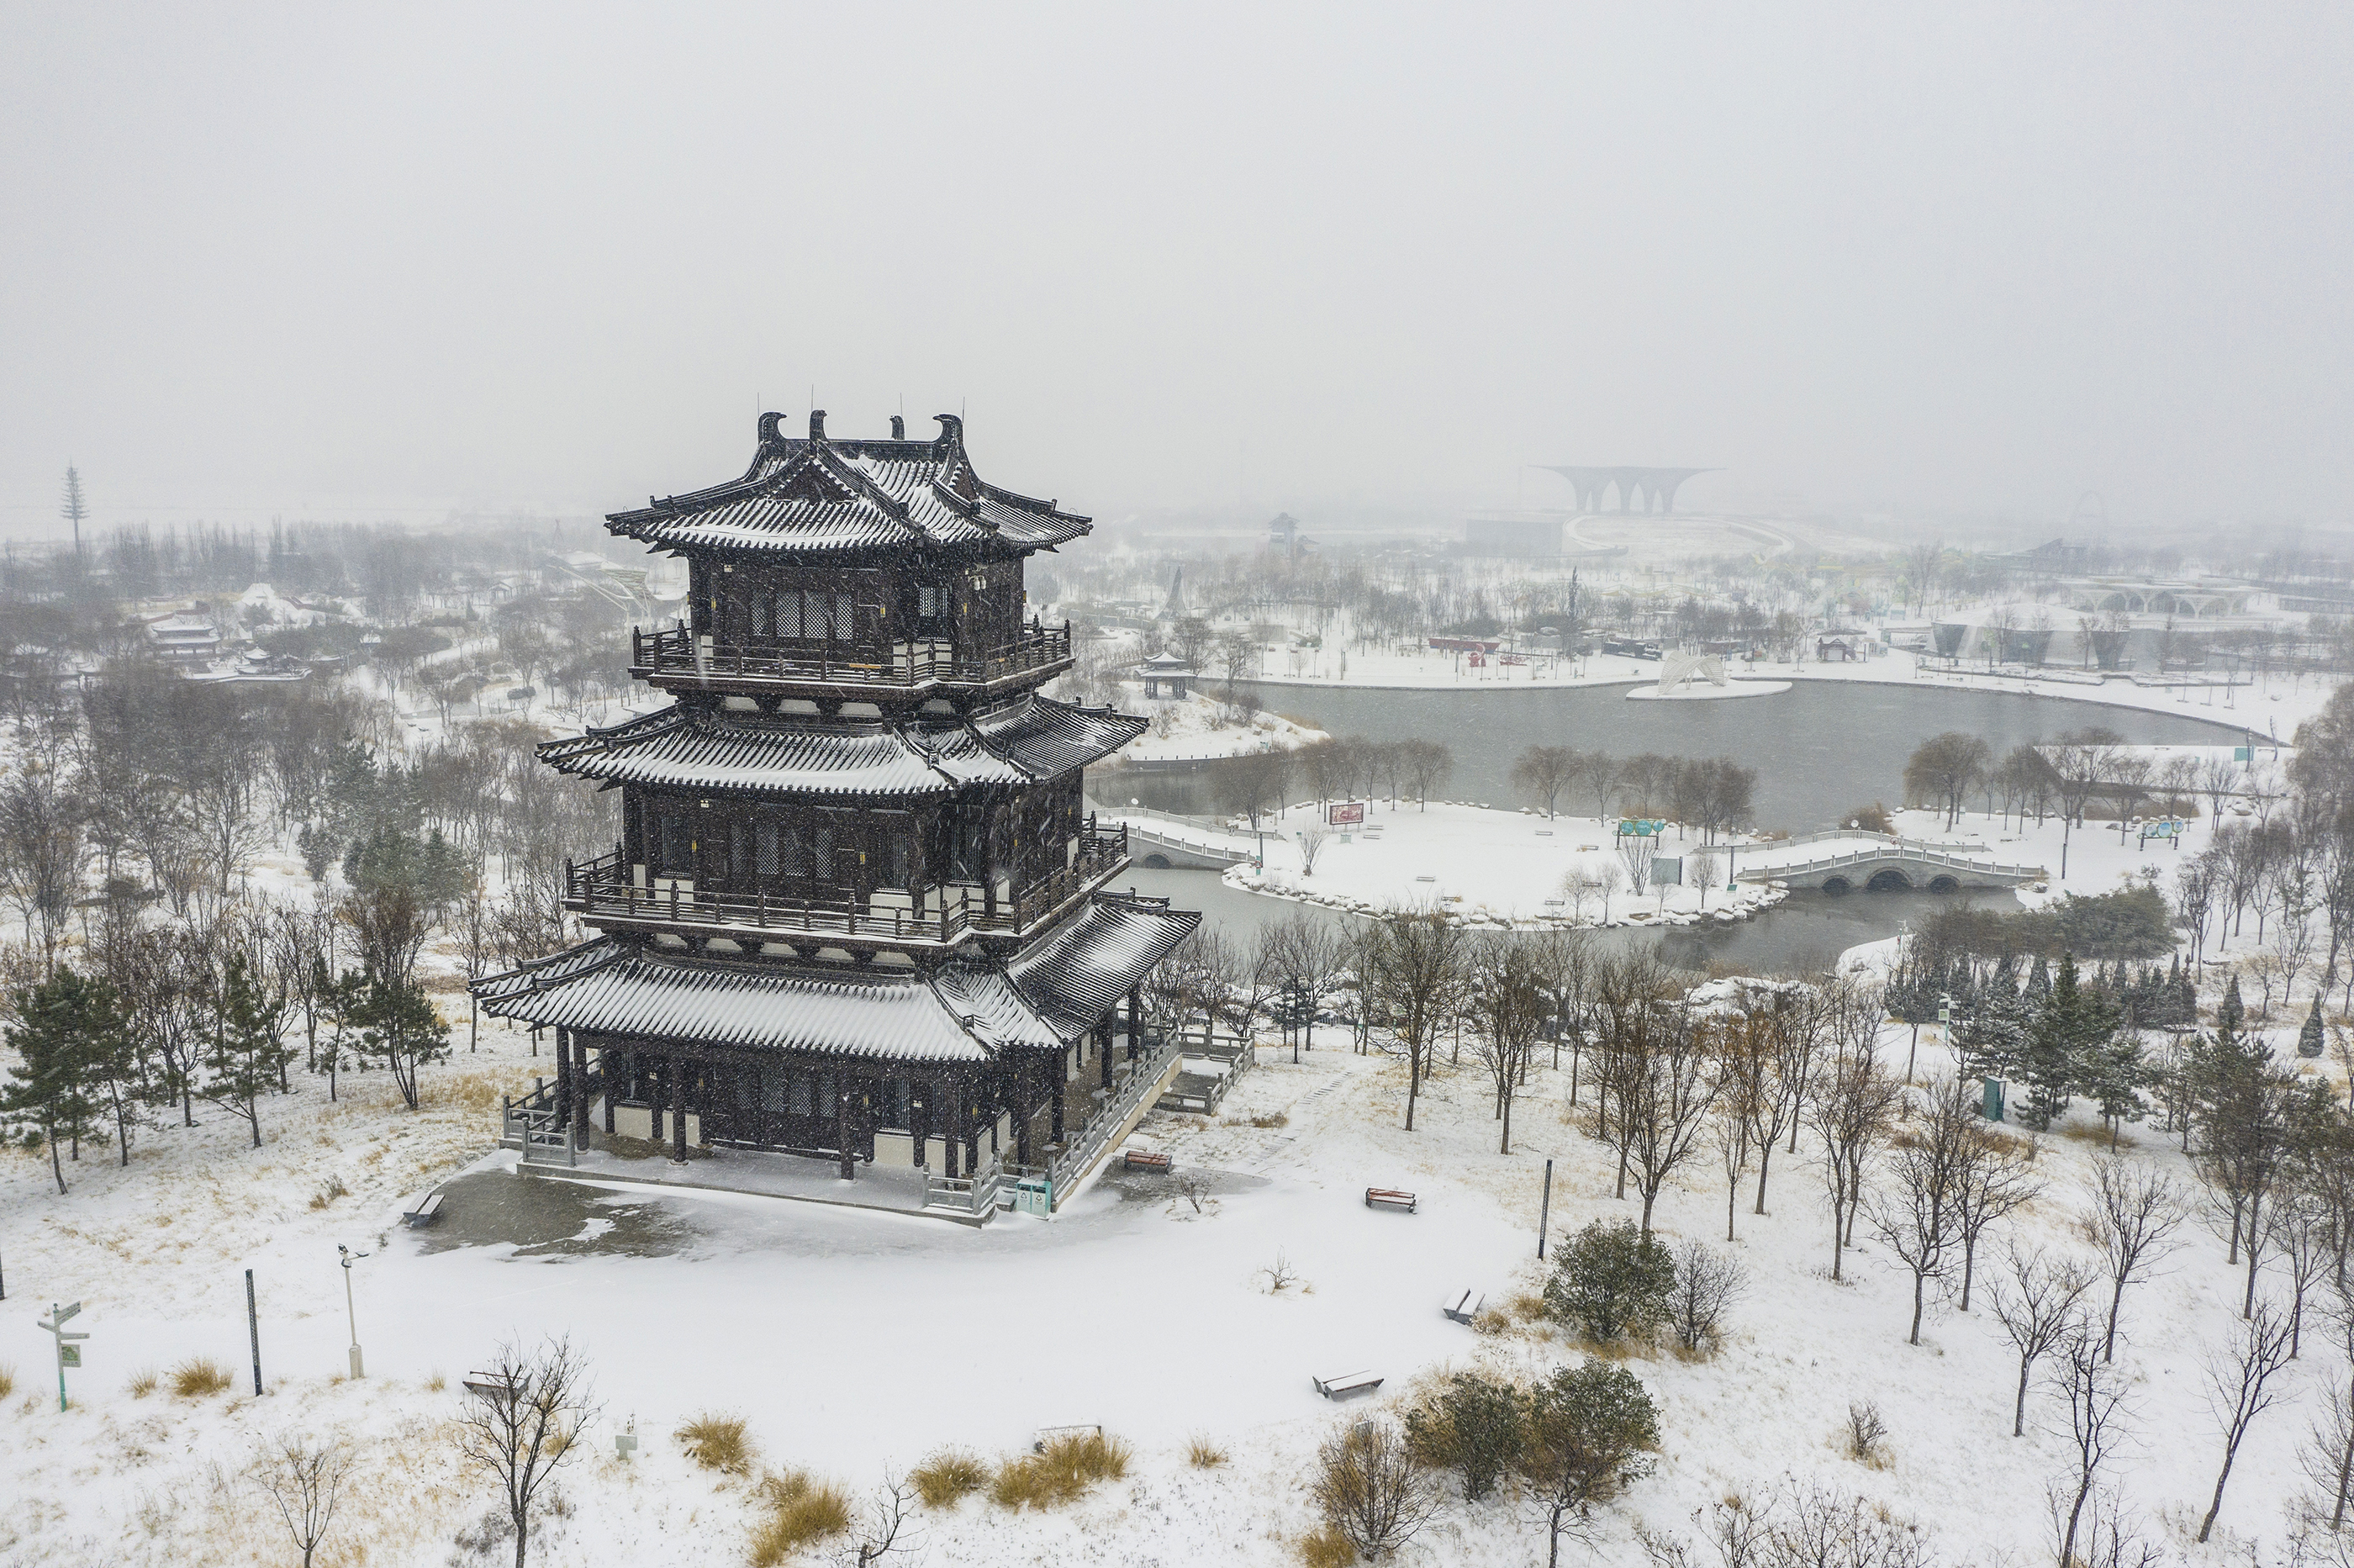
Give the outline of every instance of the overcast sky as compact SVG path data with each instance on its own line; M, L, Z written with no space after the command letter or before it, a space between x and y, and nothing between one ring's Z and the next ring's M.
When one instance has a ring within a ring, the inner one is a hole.
M1106 517L1162 507L1470 506L1568 499L1533 463L1722 464L1686 501L2064 516L2092 489L2117 522L2348 515L2354 13L2345 6L1688 6L756 5L5 5L0 46L0 533L19 537L53 517L63 467L80 464L100 519L609 510L740 471L761 405L803 420L812 390L837 434L962 408L985 475Z

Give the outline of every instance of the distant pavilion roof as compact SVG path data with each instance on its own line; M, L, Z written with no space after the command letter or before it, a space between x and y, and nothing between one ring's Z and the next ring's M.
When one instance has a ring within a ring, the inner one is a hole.
M531 1024L625 1038L900 1061L986 1063L1008 1049L1058 1050L1083 1032L1194 927L1200 916L1108 897L1009 971L981 963L951 963L928 975L843 972L668 957L609 937L474 983L484 1012Z
M826 437L822 411L812 412L808 439L782 437L777 413L760 417L758 446L748 470L736 482L650 502L646 508L609 514L609 530L659 548L832 553L919 545L940 546L993 545L1023 553L1050 547L1090 532L1090 518L1061 512L1054 502L1027 497L980 481L964 449L960 417L937 415L942 431L934 440L905 440L897 418L891 439L843 440Z
M584 778L661 787L794 794L907 797L941 796L972 784L1023 785L1065 773L1116 751L1146 730L1149 720L1104 709L1082 708L1032 694L994 713L970 719L922 724L758 720L677 704L620 725L544 744L538 756L557 769Z

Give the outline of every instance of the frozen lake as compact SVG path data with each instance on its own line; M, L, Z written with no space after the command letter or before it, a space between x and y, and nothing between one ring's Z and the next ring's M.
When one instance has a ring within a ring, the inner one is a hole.
M1924 739L1956 729L1983 737L1998 758L2016 745L2054 737L2062 731L2097 724L2140 744L2229 744L2245 735L2233 711L2186 704L2179 713L2159 713L2026 694L1864 683L1802 683L1779 694L1737 702L1628 702L1626 686L1559 689L1400 690L1283 685L1259 688L1266 705L1335 735L1385 740L1419 738L1441 741L1453 748L1456 770L1440 794L1501 806L1516 802L1508 775L1514 757L1530 745L1553 744L1628 756L1647 751L1692 758L1731 756L1757 769L1756 825L1800 832L1834 826L1843 812L1874 801L1900 804L1903 762ZM1163 810L1203 814L1217 810L1214 773L1125 776L1098 768L1090 775L1090 792L1101 800L1129 799Z

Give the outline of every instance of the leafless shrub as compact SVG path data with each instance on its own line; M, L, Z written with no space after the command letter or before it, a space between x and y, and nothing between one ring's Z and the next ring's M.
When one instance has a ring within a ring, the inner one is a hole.
M1443 1495L1433 1476L1417 1460L1395 1425L1379 1418L1360 1422L1334 1435L1320 1447L1318 1469L1310 1489L1327 1521L1368 1562L1397 1548L1412 1538L1437 1511Z
M299 1435L282 1435L265 1443L254 1464L258 1481L277 1509L301 1556L303 1568L311 1568L315 1554L332 1525L338 1499L351 1469L351 1456L340 1446L318 1443Z
M854 1538L834 1559L841 1568L869 1568L894 1553L915 1551L921 1543L917 1540L901 1538L909 1530L908 1510L916 1491L910 1481L887 1474L882 1485L871 1495L864 1510L850 1525Z
M1845 1432L1846 1452L1850 1458L1877 1467L1883 1459L1882 1446L1886 1436L1886 1425L1875 1401L1850 1402Z
M1301 1282L1296 1266L1285 1252L1279 1250L1275 1260L1258 1271L1258 1277L1266 1281L1269 1294L1279 1294Z
M1172 1184L1181 1198L1187 1202L1195 1214L1203 1213L1211 1189L1207 1178L1199 1171L1189 1169L1180 1171L1172 1180Z
M1675 1282L1669 1299L1668 1321L1680 1345L1688 1352L1697 1353L1720 1342L1720 1324L1726 1308L1746 1291L1746 1268L1733 1255L1719 1252L1694 1237L1681 1243L1675 1252Z

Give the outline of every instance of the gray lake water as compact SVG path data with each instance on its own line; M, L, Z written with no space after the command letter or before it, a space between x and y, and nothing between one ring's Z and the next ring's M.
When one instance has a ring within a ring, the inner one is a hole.
M2026 694L1868 683L1808 682L1770 696L1676 702L1630 702L1624 687L1408 691L1262 685L1257 691L1265 706L1334 734L1379 740L1425 738L1450 746L1456 765L1441 796L1505 805L1518 803L1508 775L1514 757L1532 744L1564 745L1625 757L1647 751L1690 758L1730 756L1759 771L1754 810L1757 826L1798 833L1836 825L1843 812L1872 802L1899 803L1904 761L1925 739L1956 729L1985 738L1998 758L2016 745L2054 738L2062 731L2098 724L2138 744L2238 744L2246 734L2229 711L2186 705L2178 712L2158 713ZM1126 775L1099 769L1089 776L1090 791L1101 800L1129 799L1163 810L1205 814L1218 808L1208 774ZM1589 814L1593 805L1573 790L1563 808Z
M1410 691L1277 686L1259 689L1264 705L1334 734L1376 739L1433 738L1453 748L1456 768L1441 795L1504 806L1517 802L1508 776L1512 758L1530 744L1560 744L1626 756L1646 751L1685 757L1731 756L1757 769L1757 824L1799 833L1835 825L1844 811L1872 801L1899 802L1904 761L1924 739L1956 729L1983 736L1998 757L2016 745L2055 737L2062 731L2097 724L2139 744L2236 744L2246 732L2222 710L2158 713L2016 694L1826 682L1765 697L1673 703L1628 701L1624 688ZM1621 928L1605 934L1606 943L1654 943L1670 962L1695 970L1716 963L1766 973L1790 968L1894 934L1951 899L1924 893L1854 894L1840 898L1804 893L1752 921L1655 932ZM1213 872L1135 870L1119 885L1171 898L1242 939L1305 906L1229 889ZM1092 797L1204 815L1217 810L1214 777L1205 773L1141 775L1095 771L1088 780ZM2009 894L1969 895L1988 906L2017 907ZM1590 813L1592 803L1571 795L1563 809Z

